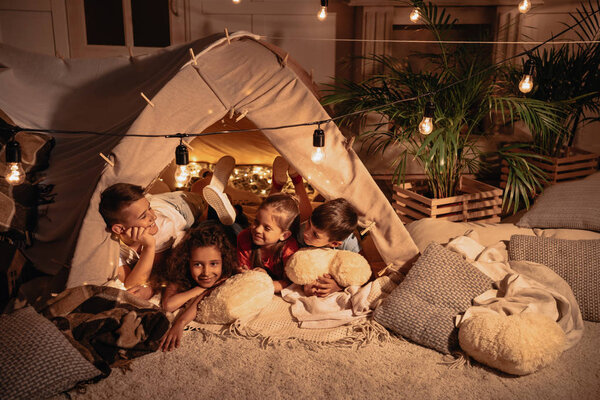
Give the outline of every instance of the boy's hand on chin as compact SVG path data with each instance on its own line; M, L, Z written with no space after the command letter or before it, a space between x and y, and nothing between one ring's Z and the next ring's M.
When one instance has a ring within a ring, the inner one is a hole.
M125 239L134 243L140 243L144 247L155 247L155 238L149 233L149 229L142 227L132 227L128 229L123 234Z

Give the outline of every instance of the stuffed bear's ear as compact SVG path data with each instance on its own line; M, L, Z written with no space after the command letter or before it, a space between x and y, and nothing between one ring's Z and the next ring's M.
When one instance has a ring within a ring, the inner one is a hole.
M354 285L361 286L368 281L372 273L371 268L367 260L361 254L343 250L334 250L335 256L330 266L330 273L336 281L341 287L345 287Z

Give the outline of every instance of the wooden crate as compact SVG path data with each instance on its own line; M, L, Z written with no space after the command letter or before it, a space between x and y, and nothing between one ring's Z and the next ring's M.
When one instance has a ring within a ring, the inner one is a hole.
M531 163L541 168L547 175L548 182L545 185L549 185L561 182L579 179L592 174L597 171L598 159L599 155L587 151L571 148L564 157L552 157L547 161L543 161L538 159L530 160ZM501 181L500 186L505 189L506 185L508 170L506 162L503 159L501 171Z
M406 183L400 186L395 185L392 204L401 220L405 223L424 218L433 218L446 219L452 221L472 221L499 222L502 205L502 190L492 186L464 176L460 178L459 189L460 195L437 199L430 198L423 195L428 189L426 181L422 180Z

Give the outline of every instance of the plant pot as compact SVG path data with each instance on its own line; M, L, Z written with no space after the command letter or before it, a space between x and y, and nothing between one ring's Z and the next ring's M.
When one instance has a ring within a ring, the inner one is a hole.
M547 175L548 182L545 184L546 186L561 182L579 179L592 174L597 171L598 159L600 155L583 150L572 148L565 152L566 154L562 157L550 157L548 161L538 160L540 159L529 160L529 162L541 168ZM508 170L505 161L502 161L501 176L501 181L500 186L505 189L507 177Z
M394 185L394 191L392 204L403 223L407 223L424 218L436 218L454 221L470 221L499 222L502 205L502 190L498 188L470 178L462 176L459 183L459 195L439 199L426 197L424 193L428 190L427 181L419 180L398 185Z

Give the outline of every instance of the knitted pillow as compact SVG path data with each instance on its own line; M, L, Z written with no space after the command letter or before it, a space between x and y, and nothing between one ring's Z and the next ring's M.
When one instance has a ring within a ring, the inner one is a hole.
M451 251L436 243L430 243L405 278L392 292L375 311L374 319L389 329L417 343L446 354L450 353L458 348L457 330L454 324L454 317L471 306L473 298L492 288L492 280L466 261L458 254Z
M600 322L600 240L573 240L517 235L513 235L510 240L509 247L509 260L522 261L529 261L545 265L554 271L569 284L578 303L584 320Z
M557 184L545 189L541 196L536 200L533 206L519 221L516 225L520 227L533 228L567 228L600 231L600 173L596 173L584 179Z
M101 373L75 349L58 329L48 320L36 312L32 307L28 306L9 314L0 315L0 373L0 399L21 399L44 398L58 394L75 386L78 382L88 380L97 376Z

